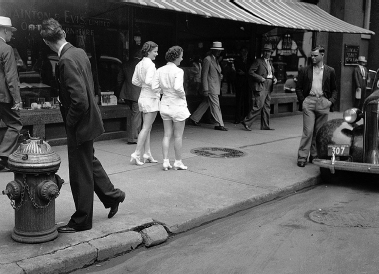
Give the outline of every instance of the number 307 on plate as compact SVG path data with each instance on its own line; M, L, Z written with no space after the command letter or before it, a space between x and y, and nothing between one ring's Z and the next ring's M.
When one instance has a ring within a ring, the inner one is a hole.
M350 145L328 145L328 156L330 156L334 154L336 156L349 156Z

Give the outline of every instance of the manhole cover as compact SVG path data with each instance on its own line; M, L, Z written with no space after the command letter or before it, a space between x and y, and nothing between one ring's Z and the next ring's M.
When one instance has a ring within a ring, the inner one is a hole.
M351 210L340 208L330 208L328 209L321 209L315 210L309 213L309 218L313 221L318 223L336 227L354 227L371 228L375 228L379 227L379 214L377 211L363 210Z
M202 148L196 148L191 150L191 153L200 156L215 158L234 158L241 157L245 155L245 153L239 150L227 148L213 147L204 147Z

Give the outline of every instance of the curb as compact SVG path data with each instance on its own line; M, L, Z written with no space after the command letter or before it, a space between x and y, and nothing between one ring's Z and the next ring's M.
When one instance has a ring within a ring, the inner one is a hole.
M131 230L111 234L107 236L80 243L51 253L32 258L26 259L13 263L1 265L0 274L38 274L61 273L67 273L91 265L98 261L103 261L131 251L137 248L143 244L148 247L160 244L168 240L169 234L178 234L227 216L274 200L283 197L294 194L303 189L314 186L320 183L321 179L320 175L284 188L275 190L270 193L250 198L222 209L187 221L181 224L169 227L156 221L153 223L149 223L136 227Z

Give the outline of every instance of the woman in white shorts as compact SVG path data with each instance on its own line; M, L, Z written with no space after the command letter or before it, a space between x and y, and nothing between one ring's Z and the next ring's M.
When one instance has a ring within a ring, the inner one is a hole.
M158 54L158 45L152 41L148 41L143 46L141 50L144 57L136 66L132 79L132 83L137 86L141 87L141 92L138 101L139 110L143 113L143 125L138 137L137 146L135 152L131 156L131 162L140 165L144 164L145 162L156 163L158 162L152 157L150 147L150 134L153 123L159 110L160 100L160 93L152 89L151 86L156 70L155 64L152 62ZM143 158L143 163L140 158L142 151L144 151Z
M165 58L168 64L158 69L155 75L152 86L153 90L159 90L163 95L161 100L160 113L164 126L164 135L162 143L163 158L164 160L163 165L164 171L172 168L169 162L168 153L171 136L174 135L174 144L175 156L174 169L179 170L185 170L188 168L182 162L181 152L182 146L182 138L185 125L185 120L191 115L187 107L186 97L183 85L183 81L184 71L178 67L183 58L183 49L178 46L173 46L166 53Z

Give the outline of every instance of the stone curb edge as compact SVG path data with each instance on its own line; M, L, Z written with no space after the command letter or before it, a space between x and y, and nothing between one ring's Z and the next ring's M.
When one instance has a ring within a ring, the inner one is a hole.
M320 175L314 177L287 187L243 201L217 211L195 218L174 226L168 227L158 222L142 225L131 231L117 232L101 238L95 239L62 249L49 254L27 259L14 263L1 265L0 274L38 274L61 273L67 273L90 265L98 261L102 261L132 251L142 244L148 247L156 245L165 242L169 236L167 231L171 234L178 234L227 216L285 196L293 194L303 189L314 186L320 183Z

